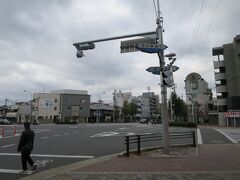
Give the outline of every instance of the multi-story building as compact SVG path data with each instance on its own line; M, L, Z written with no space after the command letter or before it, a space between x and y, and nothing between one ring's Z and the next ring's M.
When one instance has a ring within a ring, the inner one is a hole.
M208 83L197 73L192 73L186 76L185 82L186 98L186 102L188 106L188 116L189 121L195 122L195 123L208 121L209 117L208 111L212 109L214 103L212 97L212 93L211 89L208 88Z
M154 92L145 92L147 93L143 93L141 97L142 116L142 118L145 118L149 120L152 119L157 119L160 113L159 96L154 94Z
M219 125L223 126L227 125L236 126L240 126L240 35L238 35L234 38L232 43L226 44L220 47L216 47L212 49L212 54L214 58L214 65L217 99L218 113L218 117Z
M135 116L135 120L139 120L143 118L148 119L157 119L160 113L159 96L154 94L153 92L148 92L144 93L140 96L136 97L137 96L132 96L132 92L122 93L120 90L119 93L115 93L115 95L116 105L121 108L123 107L124 100L125 101L129 103L135 103L133 104L137 105L137 113Z
M127 102L129 103L132 102L133 97L131 92L128 92L124 93L121 91L119 91L119 92L115 94L116 103L116 107L117 106L122 108L125 100Z
M122 110L124 103L125 102L129 103L133 103L137 105L137 111L138 111L136 115L135 114L135 118L140 119L141 115L141 102L138 97L132 96L132 93L130 92L123 93L122 91L117 92L119 93L115 93L114 97L115 101L115 107L116 105L119 109L119 120L116 120L122 122L126 120L126 117L124 117Z
M40 122L41 123L48 123L63 122L70 121L83 122L87 122L90 115L90 95L87 94L87 91L83 90L56 90L58 91L53 91L50 93L34 93L33 96L33 101L32 106L36 109L32 114L36 116L36 117Z
M90 118L89 122L93 122L91 123L98 122L102 122L106 123L109 122L113 122L113 115L114 107L108 104L104 104L101 100L96 103L91 103L90 112Z

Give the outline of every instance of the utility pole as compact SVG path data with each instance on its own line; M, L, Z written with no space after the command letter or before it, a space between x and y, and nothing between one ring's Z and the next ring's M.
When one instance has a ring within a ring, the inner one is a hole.
M163 86L163 71L165 64L164 57L164 53L165 52L161 51L158 53L160 68L160 74L161 90L162 108L162 119L163 143L163 150L164 154L169 154L169 145L170 147L169 138L169 133L168 126L169 118L167 108L167 88L164 84ZM156 22L157 25L156 34L157 43L163 45L163 29L162 25L163 21L162 17L160 15L160 7L159 0L157 0L157 7L158 12Z
M9 99L5 98L5 104L4 102L5 106L7 106L7 101L9 101Z
M113 121L115 124L116 120L116 113L117 109L116 98L116 90L115 88L113 95L114 106L113 117Z

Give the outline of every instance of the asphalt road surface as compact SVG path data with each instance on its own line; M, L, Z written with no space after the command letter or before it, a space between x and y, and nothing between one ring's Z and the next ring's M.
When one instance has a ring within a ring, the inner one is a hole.
M119 153L125 151L124 136L128 135L141 134L158 133L162 131L162 125L140 124L128 124L89 124L67 125L57 125L53 124L45 125L32 125L31 128L35 133L34 149L32 152L32 157L39 165L36 171L41 171L89 159L111 154ZM21 170L21 158L19 153L17 153L17 146L19 141L20 135L23 130L23 125L13 125L11 126L0 126L0 134L3 135L2 128L4 127L4 137L0 137L0 179L16 179L25 176L19 173ZM219 140L219 132L208 128L200 128L203 143L215 143L213 142L232 143L223 134ZM194 130L188 128L170 128L170 132ZM185 139L183 140L176 140L170 143L179 144L189 143L190 139ZM145 146L157 146L161 145L161 141L157 142L146 143Z

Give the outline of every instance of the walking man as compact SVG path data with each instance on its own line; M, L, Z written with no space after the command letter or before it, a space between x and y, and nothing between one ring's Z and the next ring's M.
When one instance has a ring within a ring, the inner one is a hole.
M23 172L23 174L30 174L35 170L37 166L34 163L31 157L30 156L32 149L33 151L34 137L35 133L30 129L30 124L29 122L25 122L24 125L24 129L25 129L22 133L18 146L17 151L20 152L21 152L21 157ZM27 168L27 162L31 165L32 169L32 171L28 171Z

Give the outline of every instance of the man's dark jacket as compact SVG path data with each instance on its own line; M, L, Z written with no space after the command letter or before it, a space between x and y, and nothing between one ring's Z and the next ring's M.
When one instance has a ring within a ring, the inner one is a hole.
M21 137L19 142L17 151L19 152L20 151L32 151L34 142L34 135L35 135L33 131L30 129L25 129L22 133Z

